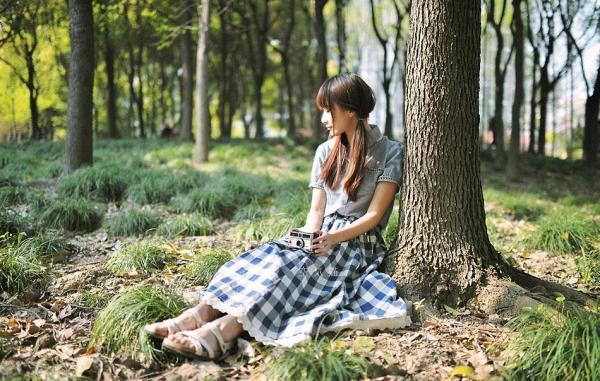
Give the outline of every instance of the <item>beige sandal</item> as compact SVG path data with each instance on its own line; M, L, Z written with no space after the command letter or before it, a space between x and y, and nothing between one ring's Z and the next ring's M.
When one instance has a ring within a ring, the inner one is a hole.
M189 328L183 324L182 320L182 315L189 313L196 323L196 327L194 329L200 328L200 327L208 322L204 321L196 307L194 307L185 311L179 316L175 318L168 319L164 321L145 325L143 329L146 334L158 340L162 340L168 336L177 333L177 332L189 330ZM165 324L167 327L167 335L162 335L158 333L156 328L158 324Z
M162 347L173 352L187 357L192 359L205 361L208 360L212 360L219 361L226 357L234 347L236 340L225 342L216 322L212 322L205 325L215 337L217 340L221 353L217 358L216 351L217 348L212 347L208 341L193 331L181 331L178 333L189 338L192 343L193 350L189 347L174 341L167 337L163 341ZM207 352L208 356L203 353Z

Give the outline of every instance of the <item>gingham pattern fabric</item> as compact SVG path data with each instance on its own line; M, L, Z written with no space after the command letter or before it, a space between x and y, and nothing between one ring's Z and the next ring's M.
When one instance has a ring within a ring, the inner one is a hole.
M346 328L399 328L410 324L405 302L397 297L395 282L387 275L376 271L386 252L382 236L377 228L358 237L334 246L328 255L318 257L299 249L288 247L283 238L246 252L222 266L204 291L203 300L218 310L237 317L247 332L257 340L266 344L291 346L320 332L340 330ZM322 229L326 231L339 229L353 221L355 217L333 214L325 218Z

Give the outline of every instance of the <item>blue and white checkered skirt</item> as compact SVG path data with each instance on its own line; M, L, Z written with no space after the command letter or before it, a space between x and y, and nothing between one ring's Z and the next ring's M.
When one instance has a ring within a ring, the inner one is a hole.
M397 297L395 282L387 275L376 271L387 252L380 230L376 228L360 236L334 246L328 255L318 257L299 249L289 247L283 239L271 242L246 252L228 262L220 268L204 291L203 300L218 310L237 317L245 330L257 340L265 344L291 346L320 332L337 331L346 328L401 328L410 324L405 302ZM339 229L351 223L356 218L335 214L325 217L322 229L326 231Z

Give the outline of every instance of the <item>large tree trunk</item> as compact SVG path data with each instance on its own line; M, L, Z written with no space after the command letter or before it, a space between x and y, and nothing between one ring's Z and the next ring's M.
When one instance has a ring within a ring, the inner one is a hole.
M600 64L599 62L596 78L592 95L587 98L585 106L585 121L583 142L584 160L585 166L592 167L597 163L597 154L599 142L599 128L598 123L600 100Z
M107 108L108 130L108 136L111 138L118 138L119 136L117 125L116 90L114 68L114 49L108 28L106 28L104 32L104 37L105 49L104 51L105 67L107 79Z
M92 125L93 90L94 72L94 46L92 0L69 0L70 36L70 50L69 87L67 120L67 139L65 149L65 172L69 173L84 165L92 164L93 158Z
M209 145L210 134L207 83L207 75L208 57L207 46L209 22L210 19L209 0L201 0L199 12L200 16L199 25L199 37L197 50L196 95L196 131L194 161L199 164L208 161Z
M191 32L189 28L192 23L192 16L190 11L186 11L184 14L186 29L182 36L181 42L182 56L182 63L183 79L182 81L183 91L181 125L180 135L183 140L191 140L192 136L193 100L193 66L192 43L192 39ZM192 7L186 2L186 6Z
M453 306L462 304L474 296L477 287L485 281L488 269L500 260L490 242L486 230L482 190L479 172L478 126L478 103L480 48L480 1L465 2L425 0L412 2L411 13L411 35L408 47L407 66L406 145L404 160L404 175L400 221L401 225L393 258L387 265L403 294L410 299L421 298Z
M515 179L518 175L518 166L520 146L520 129L521 131L520 120L521 108L524 101L524 30L521 15L521 4L522 0L513 0L512 2L514 11L513 15L514 31L515 55L515 91L512 108L511 121L511 139L510 150L508 159L507 172L509 177Z

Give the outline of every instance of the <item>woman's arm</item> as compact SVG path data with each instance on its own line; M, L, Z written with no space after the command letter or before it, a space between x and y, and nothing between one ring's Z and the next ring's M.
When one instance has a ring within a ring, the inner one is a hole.
M394 198L398 186L394 182L380 181L376 186L373 197L365 214L350 224L338 230L327 232L323 232L323 234L313 241L312 251L317 255L324 255L336 244L356 237L374 228L381 220L387 209Z
M299 229L310 233L320 231L322 225L326 204L326 194L323 188L313 188L310 212L307 215L306 223L304 227Z

